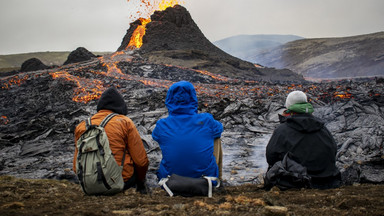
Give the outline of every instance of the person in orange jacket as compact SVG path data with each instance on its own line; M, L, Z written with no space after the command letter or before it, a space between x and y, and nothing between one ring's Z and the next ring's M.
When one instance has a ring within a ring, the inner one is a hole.
M127 107L123 98L116 88L112 87L103 92L97 106L97 113L91 117L91 123L98 126L106 116L111 113L116 113L120 115L115 116L109 121L105 127L105 130L109 140L111 150L117 163L121 164L125 149L127 148L123 168L124 190L136 186L137 191L144 193L146 192L145 183L146 174L148 169L149 162L147 156L142 140L132 120L126 116L127 114ZM83 121L75 128L75 143L85 131L86 130L85 121ZM75 144L75 150L73 162L73 169L76 173L76 161L78 150Z

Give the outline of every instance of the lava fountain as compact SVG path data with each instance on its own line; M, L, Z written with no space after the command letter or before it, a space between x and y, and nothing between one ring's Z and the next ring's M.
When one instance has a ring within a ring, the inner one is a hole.
M149 14L141 14L146 17L145 18L141 17L138 19L140 23L136 28L133 33L127 47L126 46L126 50L131 50L139 48L143 45L143 37L145 34L146 29L146 25L151 22L150 16L154 11L158 10L162 11L169 7L172 7L178 4L181 4L185 1L171 0L154 1L156 2L151 3L151 1L146 0L141 0L141 6L147 7L145 8L148 9L143 11L150 11Z

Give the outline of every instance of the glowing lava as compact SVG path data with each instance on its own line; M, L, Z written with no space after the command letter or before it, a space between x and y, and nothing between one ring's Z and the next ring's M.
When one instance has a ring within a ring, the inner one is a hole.
M76 102L81 102L86 103L93 100L100 98L102 93L105 89L104 85L102 84L104 83L99 80L92 80L85 78L78 77L70 74L67 72L63 71L59 71L59 72L50 73L50 74L54 79L61 78L70 81L74 82L77 86L77 87L74 91L74 97L71 99Z
M351 93L345 92L346 93L342 92L334 92L334 94L333 94L335 98L348 99L353 98Z
M162 11L169 7L172 7L176 5L177 4L183 4L184 2L185 1L171 0L163 0L159 3L158 8L161 12Z
M29 77L28 75L23 76L25 77L20 77L17 75L13 77L12 77L5 82L1 82L1 89L8 89L12 86L15 85L19 86L25 82Z
M0 119L0 124L1 124L5 125L9 123L9 121L7 117L8 116L1 116Z
M169 7L172 7L178 4L180 4L184 3L184 1L172 0L167 0L155 1L155 2L151 4L151 1L147 0L141 0L142 6L143 4L146 10L146 11L150 11L150 14L149 14L145 16L149 18L139 18L140 22L140 26L139 24L134 31L126 48L127 49L133 49L140 48L143 44L143 36L145 35L146 29L146 25L152 21L149 17L155 10L159 10L162 11ZM137 13L141 14L140 13L139 10Z
M130 40L129 45L128 43L128 48L131 49L140 48L143 44L143 36L145 35L146 25L151 21L150 19L140 18L138 19L141 21L141 25L137 26L137 27L133 33Z

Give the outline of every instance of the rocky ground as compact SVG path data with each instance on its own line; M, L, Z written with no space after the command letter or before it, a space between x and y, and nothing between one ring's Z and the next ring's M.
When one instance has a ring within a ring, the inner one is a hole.
M67 181L49 180L32 180L22 179L6 176L0 176L0 215L6 216L21 215L137 215L277 215L309 215L316 216L339 215L367 215L371 216L384 214L384 185L362 184L357 184L330 190L317 190L311 189L280 191L274 187L271 191L262 190L261 185L254 184L226 187L224 191L214 193L213 198L201 197L169 197L161 188L153 188L150 194L142 195L131 189L114 196L84 196L79 185Z
M77 64L72 64L54 69L22 73L11 76L0 77L0 199L1 215L110 215L114 213L131 215L172 214L196 215L205 214L240 214L249 215L266 214L270 211L282 211L282 215L382 215L383 188L384 178L383 136L384 126L384 79L372 79L323 83L297 83L248 80L237 80L207 72L166 65L144 62L131 53L116 53ZM178 197L170 198L157 186L155 174L161 157L161 152L157 143L152 140L151 134L157 120L168 115L164 103L167 89L172 83L181 80L187 80L193 83L198 94L200 112L210 112L225 128L222 138L224 157L223 178L226 182L227 193L216 194L212 200L204 197L186 198ZM131 190L113 197L85 197L82 193L71 168L74 148L73 129L81 121L95 113L97 100L103 90L115 85L123 95L129 110L129 116L136 125L145 144L150 163L147 181L153 191L152 195L141 196ZM277 191L267 192L260 189L266 166L265 157L265 147L273 130L278 124L277 113L281 113L286 95L293 90L305 91L316 110L315 115L323 120L334 136L338 145L337 165L341 171L345 186L339 189L323 191L309 190L281 192Z
M262 174L266 172L265 148L274 129L278 124L278 114L282 112L286 95L293 90L305 91L316 110L314 114L323 120L334 136L338 145L337 165L342 173L344 183L384 183L383 133L384 129L384 104L383 79L376 79L322 83L286 83L259 81L236 80L206 72L133 60L135 56L123 54L100 58L78 64L67 65L57 69L29 72L1 78L0 103L0 175L7 175L25 178L65 179L76 182L76 177L71 169L74 147L73 130L78 123L96 112L97 99L107 87L116 86L123 95L128 107L128 115L136 125L145 144L148 156L151 162L147 179L151 186L156 184L156 172L162 154L157 143L152 140L151 134L157 120L167 116L167 110L164 104L167 89L174 81L187 80L193 83L198 94L199 104L199 112L209 112L224 125L222 137L224 156L223 178L231 185L239 185L249 183L261 184Z

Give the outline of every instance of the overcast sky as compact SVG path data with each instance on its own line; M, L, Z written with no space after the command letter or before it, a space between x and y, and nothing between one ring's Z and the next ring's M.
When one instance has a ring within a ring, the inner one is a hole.
M329 37L340 37L358 35L384 31L384 0L185 0L183 4L191 14L194 20L208 39L213 42L228 37L243 34L292 34L308 38ZM141 0L5 0L0 0L0 54L8 54L43 51L71 51L80 46L84 47L91 51L115 51L119 46L131 22L137 18L137 11L139 10L145 13L144 8L140 6Z

